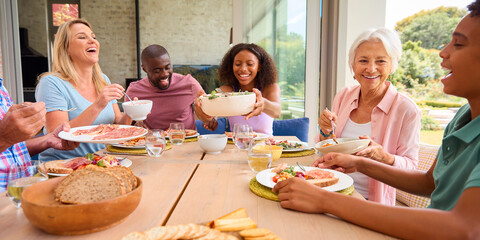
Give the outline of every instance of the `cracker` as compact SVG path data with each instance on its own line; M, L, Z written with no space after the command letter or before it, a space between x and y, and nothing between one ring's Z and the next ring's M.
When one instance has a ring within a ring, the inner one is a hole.
M274 240L278 238L276 235L270 232L267 235L255 237L246 237L243 239L248 240Z
M208 234L204 236L199 238L195 238L195 239L200 240L215 240L219 238L217 237L221 235L221 232L215 229L209 229L209 230Z
M166 229L166 233L163 237L163 239L174 239L174 238L176 235L179 229L180 228L176 225L172 225L174 226L165 226Z
M145 239L163 239L166 234L167 234L167 230L166 227L160 226L159 226L149 229L149 230L144 232L147 238Z
M147 238L146 234L145 234L142 232L132 232L128 234L121 239L124 240L146 240Z
M208 227L202 225L198 225L194 224L194 229L191 231L193 232L190 237L190 238L194 239L202 237L206 235L210 232L211 229Z

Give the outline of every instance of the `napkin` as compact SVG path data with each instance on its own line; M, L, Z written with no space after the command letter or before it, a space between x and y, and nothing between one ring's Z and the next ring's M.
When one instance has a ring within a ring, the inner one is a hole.
M263 198L275 201L279 201L278 198L277 194L273 193L271 188L266 187L259 183L256 179L256 177L254 177L250 180L249 185L249 187L252 192L257 195ZM351 195L354 191L355 189L353 185L351 185L351 186L347 188L336 192L347 195Z

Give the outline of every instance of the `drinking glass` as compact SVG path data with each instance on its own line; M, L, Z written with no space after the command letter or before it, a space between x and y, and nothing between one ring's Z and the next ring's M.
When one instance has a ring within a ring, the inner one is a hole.
M183 142L185 138L185 130L184 123L178 122L180 123L170 123L169 132L168 131L169 138L171 143L175 145L181 145Z
M236 133L235 135L236 130L240 124L236 123L233 125L232 132L232 141L235 145L235 137Z
M248 153L248 164L251 170L256 173L267 169L270 168L272 161L272 152L271 145L268 145L264 143L258 143L256 144L254 139L253 139L249 142Z
M147 152L149 156L154 157L160 157L164 152L166 145L165 133L163 130L159 129L150 129L147 134L145 138L145 147Z
M43 181L49 179L38 172L38 167L41 161L32 161L32 166L20 166L15 164L10 166L8 173L7 182L8 180L7 189L7 194L9 198L16 208L20 208L22 202L20 201L23 190L37 182Z
M237 125L237 127L235 131L235 141L234 139L235 144L239 149L243 150L247 150L249 145L249 143L253 138L253 130L249 125L245 124L239 124L241 125Z

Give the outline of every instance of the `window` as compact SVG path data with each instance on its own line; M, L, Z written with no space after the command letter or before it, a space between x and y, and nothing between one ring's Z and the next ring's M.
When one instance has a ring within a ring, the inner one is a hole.
M49 52L53 51L53 44L58 27L69 20L72 19L81 17L80 12L80 0L47 0L47 8L48 30L48 39L50 51ZM48 58L51 59L51 57Z
M244 0L242 8L243 10L242 18L243 32L243 42L257 44L265 49L275 61L278 73L278 83L281 89L282 107L282 112L281 119L301 118L305 116L305 76L306 32L306 10L307 4L306 0L268 0L262 1L248 0Z

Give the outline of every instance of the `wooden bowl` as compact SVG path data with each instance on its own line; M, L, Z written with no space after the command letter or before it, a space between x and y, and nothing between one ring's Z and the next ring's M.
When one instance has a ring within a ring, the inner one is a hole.
M93 203L72 205L59 203L54 198L54 188L66 177L58 177L35 184L23 191L21 201L21 206L25 215L30 223L46 232L59 235L77 235L100 231L116 225L120 223L135 210L139 203L141 198L143 185L141 179L137 177L138 185L136 189L124 195L115 198Z

